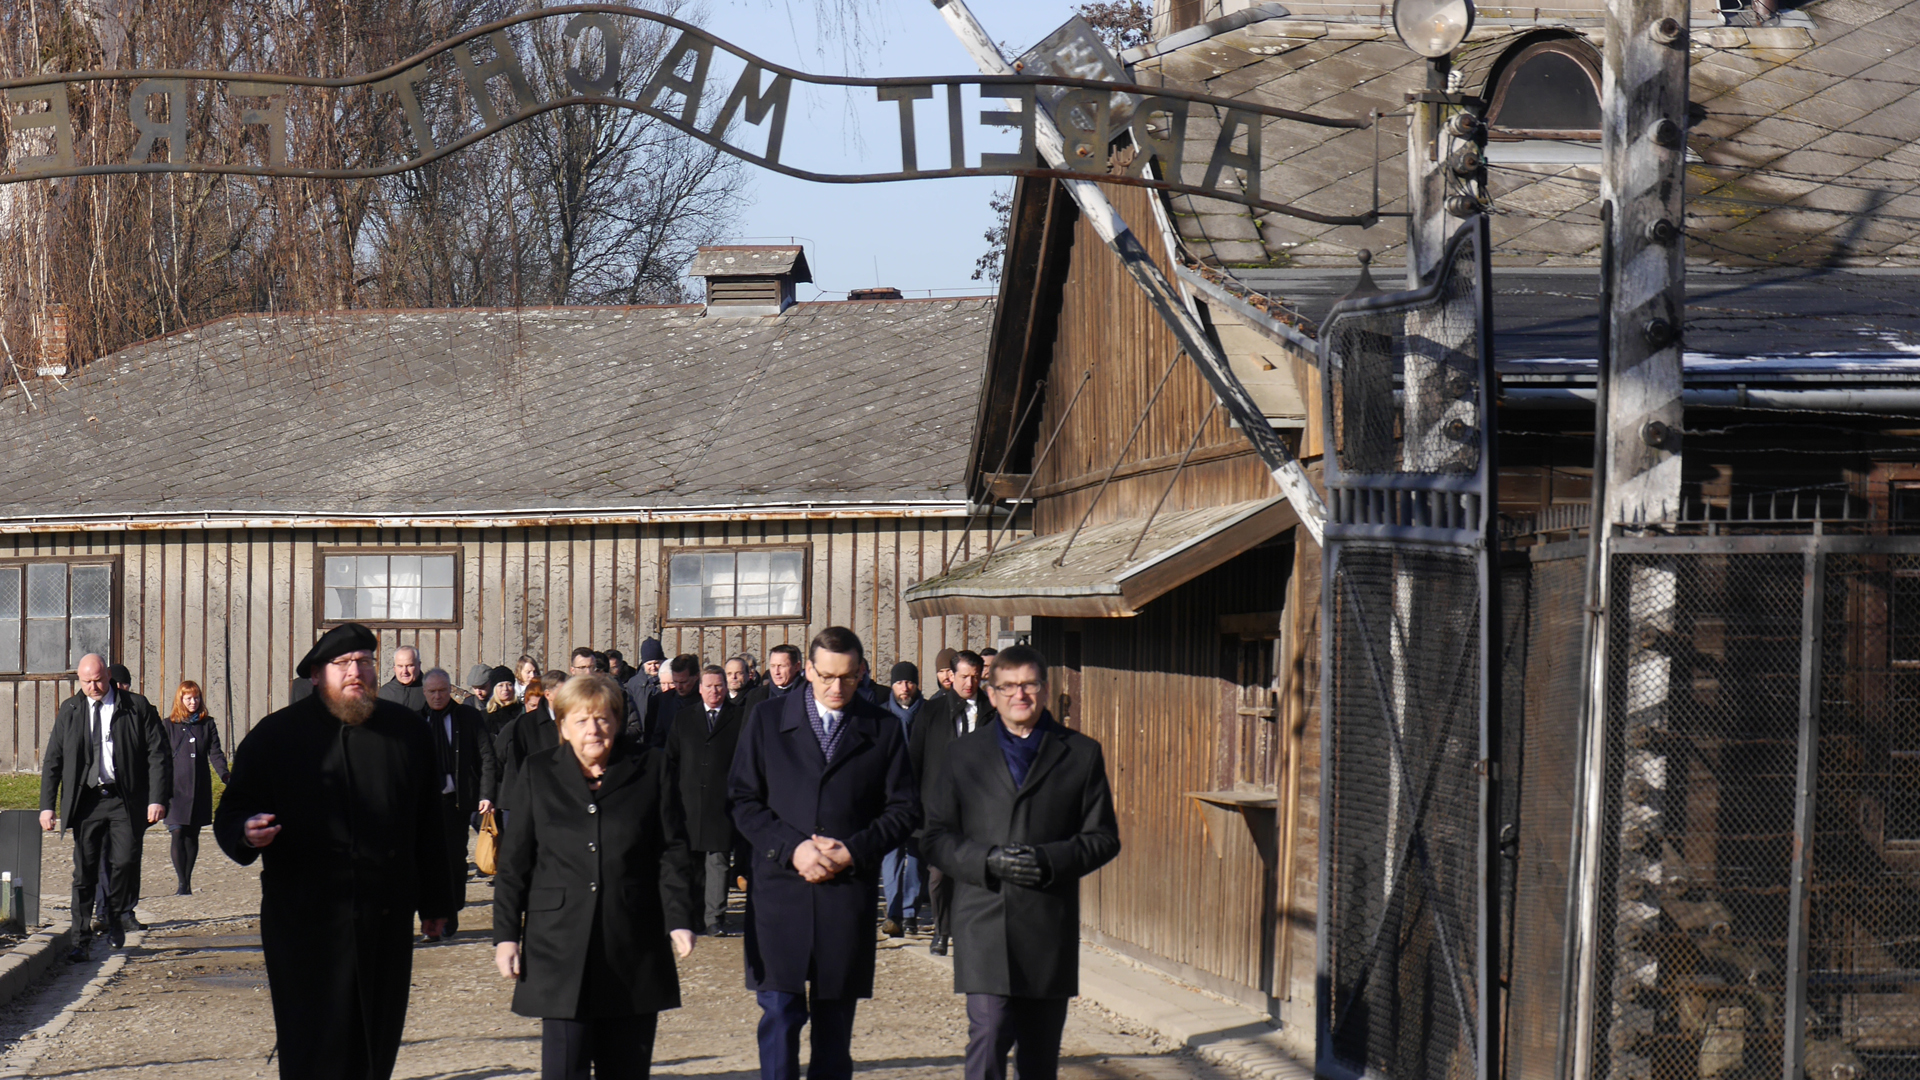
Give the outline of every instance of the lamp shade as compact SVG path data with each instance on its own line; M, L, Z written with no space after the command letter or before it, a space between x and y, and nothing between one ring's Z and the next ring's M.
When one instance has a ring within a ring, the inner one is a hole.
M1449 54L1463 41L1473 25L1475 12L1471 0L1396 0L1393 11L1395 31L1406 46L1423 57L1436 58Z

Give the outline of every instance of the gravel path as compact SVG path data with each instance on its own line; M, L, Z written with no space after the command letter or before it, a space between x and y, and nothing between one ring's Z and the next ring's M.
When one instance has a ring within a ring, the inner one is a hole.
M89 964L59 964L36 990L0 1010L0 1077L73 1075L211 1080L275 1075L271 1013L257 926L258 871L236 867L206 837L193 897L174 897L164 828L147 833L140 917L150 925L123 953L109 954L102 944ZM486 932L491 891L484 881L470 882L463 932L446 942L416 948L414 989L396 1077L464 1080L538 1073L539 1022L509 1012L510 986L494 972ZM857 1070L877 1080L959 1076L965 1035L964 1000L952 993L950 969L925 954L924 939L908 939L881 945L876 998L861 1005L853 1041ZM757 1076L754 1033L759 1011L743 984L739 939L703 939L681 970L683 1008L662 1015L655 1059L655 1074L735 1080ZM1225 1080L1225 1075L1185 1053L1172 1053L1093 1007L1075 1002L1063 1047L1063 1076L1075 1080ZM71 846L50 836L43 861L52 919L64 921Z

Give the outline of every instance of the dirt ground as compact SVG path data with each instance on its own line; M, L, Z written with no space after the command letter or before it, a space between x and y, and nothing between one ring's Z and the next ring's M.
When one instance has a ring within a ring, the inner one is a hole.
M258 871L235 866L205 836L194 896L175 896L164 829L147 833L139 915L150 927L119 954L97 945L93 961L59 965L31 992L0 1010L0 1076L72 1076L213 1079L275 1076L271 1011L257 925ZM465 1080L538 1073L539 1022L509 1012L510 985L495 973L488 938L490 887L481 879L470 882L461 933L446 942L416 946L412 999L396 1077ZM881 945L876 997L860 1007L853 1046L857 1070L876 1079L959 1076L966 1029L963 999L952 993L950 969L926 955L925 939L906 939ZM740 940L704 938L681 968L683 1008L662 1015L655 1058L657 1074L735 1080L757 1076L754 1031L759 1012L743 983ZM1225 1075L1185 1053L1172 1053L1093 1007L1076 1001L1063 1046L1063 1076L1075 1080L1226 1080ZM71 859L69 842L49 836L43 863L50 918L64 922Z

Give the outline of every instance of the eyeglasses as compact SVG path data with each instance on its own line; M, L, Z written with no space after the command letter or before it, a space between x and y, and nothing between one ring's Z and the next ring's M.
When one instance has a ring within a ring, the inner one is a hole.
M364 656L345 655L329 662L330 666L334 667L344 672L358 667L375 668L375 660L370 656Z
M1017 683L995 684L990 687L994 692L1013 697L1016 693L1023 696L1038 697L1041 693L1046 684L1040 681L1030 681Z

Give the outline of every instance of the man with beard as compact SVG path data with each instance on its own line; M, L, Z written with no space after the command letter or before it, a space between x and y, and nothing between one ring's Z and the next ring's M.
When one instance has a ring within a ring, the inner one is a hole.
M311 697L264 717L234 752L231 781L214 816L214 833L222 849L243 866L263 857L261 931L277 1033L277 1050L282 1080L385 1080L393 1070L405 1022L412 963L412 925L415 911L427 936L443 936L454 907L440 808L434 742L419 714L376 697L377 639L365 626L345 622L324 634L296 668L316 689Z

